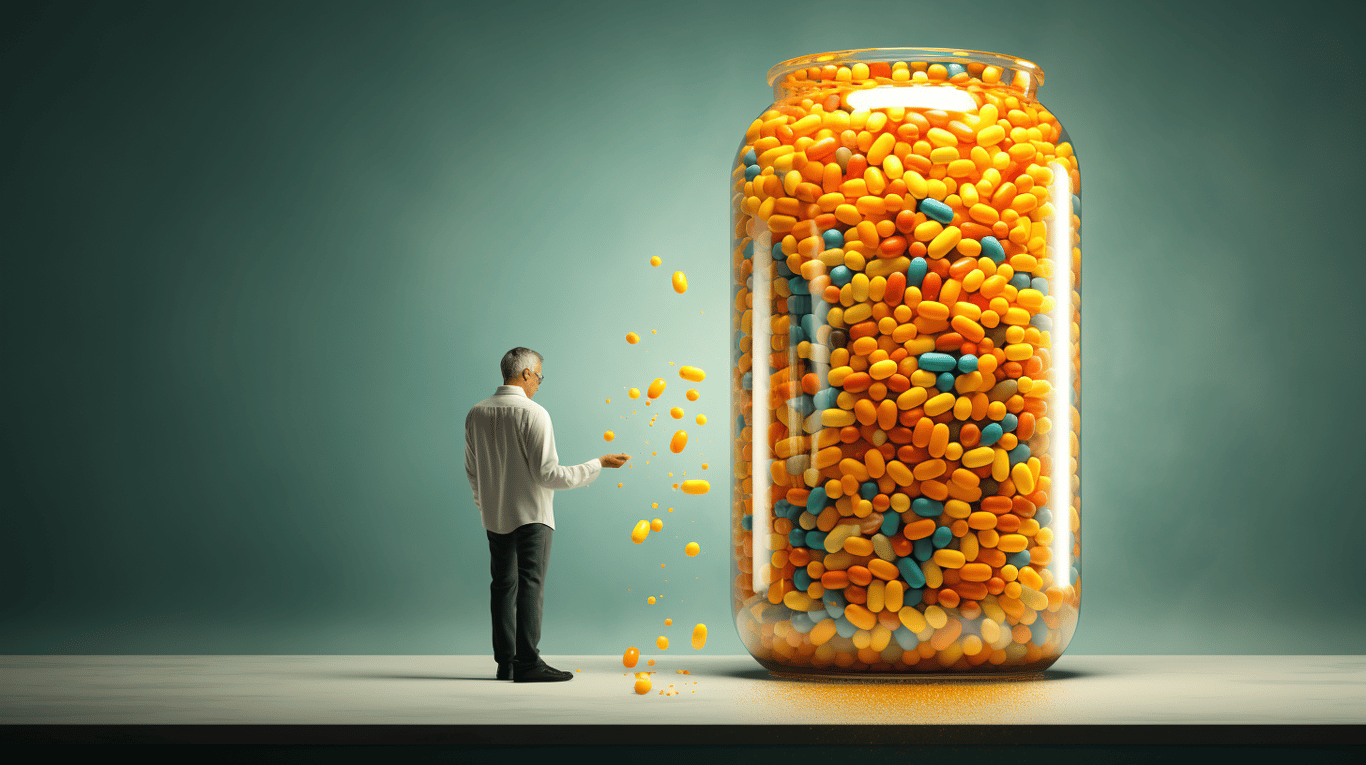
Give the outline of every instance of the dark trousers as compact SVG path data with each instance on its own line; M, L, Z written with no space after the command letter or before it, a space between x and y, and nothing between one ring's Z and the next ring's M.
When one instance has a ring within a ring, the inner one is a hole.
M499 534L486 530L491 554L491 589L492 640L495 660L500 663L512 662L517 667L530 668L542 663L537 649L541 628L543 584L549 560L553 530L544 523L528 523L507 534Z

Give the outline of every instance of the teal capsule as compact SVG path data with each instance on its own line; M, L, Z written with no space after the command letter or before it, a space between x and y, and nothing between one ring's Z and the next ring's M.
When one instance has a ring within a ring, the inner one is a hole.
M923 517L936 518L943 514L944 506L942 502L922 497L917 497L912 502L912 511L917 515Z
M990 446L996 443L1003 435L1003 427L998 423L993 422L982 428L980 435L979 446Z
M926 259L922 257L914 257L907 271L907 287L913 286L918 288L923 284L923 280L928 272L928 265Z
M933 372L947 372L957 368L957 360L952 356L948 354L935 352L927 352L918 357L918 365L920 369Z
M936 221L942 224L947 224L951 222L953 218L953 212L951 207L944 203L930 197L928 197L919 201L919 211L924 213L927 217Z
M1005 252L1000 242L995 237L989 236L984 236L981 241L982 253L991 258L994 262L999 263L1004 262L1005 258Z

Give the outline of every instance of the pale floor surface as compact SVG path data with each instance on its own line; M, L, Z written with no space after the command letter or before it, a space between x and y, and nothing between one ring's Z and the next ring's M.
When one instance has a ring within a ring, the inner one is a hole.
M852 683L776 680L748 656L658 656L653 668L643 659L628 671L618 655L544 656L549 665L576 672L574 680L558 683L517 683L493 680L495 665L490 656L206 655L36 656L0 655L0 724L421 724L641 724L1356 724L1366 723L1366 656L1063 656L1042 680L910 683ZM652 689L642 697L633 691L636 671L652 671Z

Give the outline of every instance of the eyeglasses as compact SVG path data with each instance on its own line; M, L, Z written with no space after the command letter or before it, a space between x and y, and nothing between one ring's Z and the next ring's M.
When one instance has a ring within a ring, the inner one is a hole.
M526 370L537 377L538 385L542 384L544 379L542 375L530 370Z

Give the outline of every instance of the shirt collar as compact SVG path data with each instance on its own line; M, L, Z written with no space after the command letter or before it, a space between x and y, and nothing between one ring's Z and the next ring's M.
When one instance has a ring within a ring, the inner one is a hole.
M525 392L520 386L510 385L499 385L495 392L495 395L511 395L527 397Z

